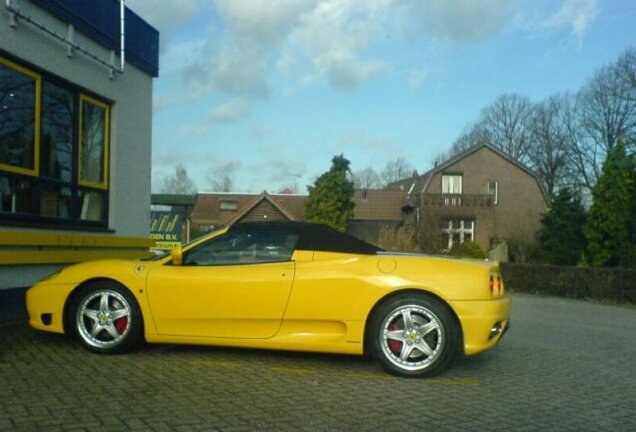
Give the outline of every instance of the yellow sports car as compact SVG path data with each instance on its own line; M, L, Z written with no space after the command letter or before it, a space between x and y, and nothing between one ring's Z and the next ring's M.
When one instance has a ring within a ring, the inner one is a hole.
M119 353L129 351L141 342L193 344L374 355L390 372L406 376L430 376L443 370L458 353L471 355L494 347L508 327L510 307L498 266L494 263L384 252L374 246L321 225L296 222L256 222L229 226L174 250L171 254L144 261L102 260L70 266L38 283L27 291L27 306L32 327L47 331L74 334L88 349L100 353Z

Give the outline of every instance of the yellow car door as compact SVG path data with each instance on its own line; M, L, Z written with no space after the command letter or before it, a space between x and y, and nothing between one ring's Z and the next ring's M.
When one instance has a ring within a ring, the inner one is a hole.
M181 336L235 338L268 338L274 336L279 329L294 279L294 263L291 259L297 235L285 232L266 231L262 232L230 232L207 241L183 252L183 262L179 265L169 262L150 271L147 281L147 289L152 315L159 334Z

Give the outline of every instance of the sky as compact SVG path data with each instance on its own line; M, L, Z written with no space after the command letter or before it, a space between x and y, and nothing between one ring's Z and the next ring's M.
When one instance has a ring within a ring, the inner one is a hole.
M615 61L628 48L636 46L636 0L170 0L128 0L125 4L160 31L160 72L154 83L152 147L152 190L160 193L165 177L173 174L178 163L183 165L200 192L211 191L219 173L229 172L236 192L277 192L290 186L300 193L331 165L332 156L342 154L349 160L353 172L371 167L380 172L388 160L404 157L421 173L429 169L437 156L449 150L455 139L479 117L480 111L502 94L517 93L535 102L561 92L576 92L599 68Z

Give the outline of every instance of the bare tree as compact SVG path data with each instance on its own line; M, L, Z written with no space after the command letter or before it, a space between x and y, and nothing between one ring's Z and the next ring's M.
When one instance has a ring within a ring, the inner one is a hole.
M576 107L570 120L570 132L574 146L574 151L571 157L583 186L589 193L600 175L601 168L608 152L612 150L621 139L628 144L633 143L636 136L636 89L634 85L635 64L634 57L634 49L628 51L614 63L600 69L585 85L579 92Z
M163 180L162 193L169 194L191 195L197 193L197 189L195 185L188 175L186 169L182 164L178 164L175 168L175 173Z
M636 48L628 48L625 52L616 62L616 66L619 79L623 82L626 89L627 90L623 96L632 102L634 102L636 98Z
M394 159L387 162L383 170L381 171L380 176L382 183L385 185L410 177L413 173L414 169L412 164L403 157L398 157Z
M216 160L213 164L208 174L208 179L210 183L212 190L218 192L230 192L234 191L234 173L240 166L240 162L231 160L229 161L222 161Z
M527 97L516 94L504 94L496 99L493 103L482 110L479 126L476 131L478 137L487 138L491 144L500 149L511 157L522 162L527 162L530 141L528 124L531 112L531 103Z
M233 189L233 177L232 172L228 171L222 171L217 173L215 177L212 181L212 190L218 192L231 192Z
M373 168L369 167L362 170L355 172L351 174L351 179L354 184L354 188L359 190L362 189L375 189L381 187L381 181L380 176Z
M598 147L604 159L604 155L615 147L619 139L626 139L633 134L636 126L636 100L629 94L633 92L630 84L621 74L617 63L602 68L587 83L581 91L581 124L590 142L590 146Z
M449 153L446 158L450 157L467 149L476 145L486 143L490 143L490 138L487 130L482 120L481 122L476 123L465 129L459 137L454 142Z
M546 184L548 193L552 195L562 186L571 186L572 175L571 154L574 148L568 124L575 98L569 94L553 96L535 105L532 110L530 126L530 136L532 144L529 148L529 157L531 165L541 176Z
M279 189L278 194L297 194L298 192L298 185L294 182L292 182Z

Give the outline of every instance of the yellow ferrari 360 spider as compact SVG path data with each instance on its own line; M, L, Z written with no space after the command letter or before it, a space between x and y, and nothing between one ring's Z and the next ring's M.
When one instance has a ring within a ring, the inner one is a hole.
M406 376L430 376L443 370L458 353L469 355L489 349L499 341L509 324L510 300L505 296L502 278L495 263L383 252L374 246L321 225L295 222L256 222L230 226L212 233L166 255L143 261L106 260L83 263L67 267L30 288L26 295L31 327L47 331L73 334L90 350L100 353L119 353L129 351L141 342L193 344L374 355L390 372Z

